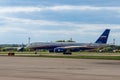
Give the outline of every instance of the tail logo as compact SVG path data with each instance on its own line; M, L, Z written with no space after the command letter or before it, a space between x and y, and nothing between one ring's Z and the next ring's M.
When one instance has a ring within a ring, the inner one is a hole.
M101 39L106 39L106 36L101 36Z

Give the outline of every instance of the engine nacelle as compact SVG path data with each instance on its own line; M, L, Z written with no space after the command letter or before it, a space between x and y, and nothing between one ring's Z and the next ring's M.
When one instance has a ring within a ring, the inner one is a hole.
M65 48L57 47L59 48L55 48L54 51L55 52L66 52L66 49Z

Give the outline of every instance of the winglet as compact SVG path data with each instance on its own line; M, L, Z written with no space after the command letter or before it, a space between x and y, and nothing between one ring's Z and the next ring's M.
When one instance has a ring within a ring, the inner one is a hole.
M98 39L97 39L95 43L102 44L106 44L107 42L110 30L111 29L106 29Z

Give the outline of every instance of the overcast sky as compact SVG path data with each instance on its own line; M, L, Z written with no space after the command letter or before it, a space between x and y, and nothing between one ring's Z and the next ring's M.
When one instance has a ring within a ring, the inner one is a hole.
M0 44L19 44L24 43L24 44L28 43L28 37L31 37L31 42L47 42L59 40L67 40L71 38L77 42L81 42L94 43L96 40L106 28L112 29L109 38L108 43L112 43L114 38L116 39L116 44L120 44L120 1L118 0L0 0Z

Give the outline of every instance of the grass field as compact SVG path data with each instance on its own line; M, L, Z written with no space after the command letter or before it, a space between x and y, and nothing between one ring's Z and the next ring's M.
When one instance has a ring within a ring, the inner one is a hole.
M71 55L64 55L61 53L56 53L42 52L37 52L37 54L34 53L36 52L13 52L15 53L15 57L42 57L57 58L66 58L81 59L101 59L116 60L120 60L120 53L104 53L90 52L76 52ZM3 56L8 56L8 53L10 52L0 52L0 55Z

